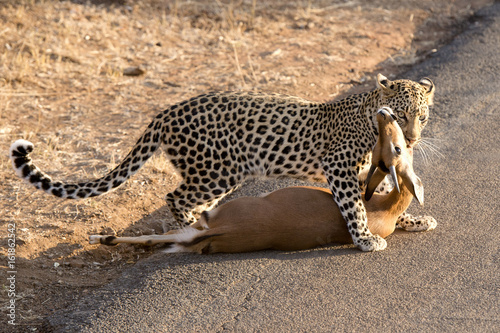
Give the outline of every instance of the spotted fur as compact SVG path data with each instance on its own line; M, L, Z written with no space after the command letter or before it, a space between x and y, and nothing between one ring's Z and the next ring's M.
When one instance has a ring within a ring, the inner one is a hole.
M157 115L129 153L117 167L101 178L92 181L70 184L54 181L34 165L29 155L33 149L33 144L23 140L16 141L11 147L10 155L14 168L19 176L40 189L62 198L85 198L105 193L119 186L138 171L160 146L164 145L170 160L183 178L176 190L166 195L167 203L176 220L183 226L195 222L199 212L214 206L220 199L239 186L249 176L289 177L318 182L328 182L334 198L346 221L355 245L364 251L383 250L386 246L385 240L371 233L367 228L365 208L362 201L359 174L370 161L371 151L377 136L376 112L381 106L389 106L395 111L409 146L415 145L420 139L420 133L428 119L428 105L432 104L434 85L428 78L417 82L406 80L390 81L379 73L376 90L348 97L331 103L321 103L290 96L249 92L230 92L205 94L171 106Z
M405 212L398 218L396 225L398 228L413 232L420 231L429 231L435 229L437 225L437 221L433 217L429 216L413 216Z

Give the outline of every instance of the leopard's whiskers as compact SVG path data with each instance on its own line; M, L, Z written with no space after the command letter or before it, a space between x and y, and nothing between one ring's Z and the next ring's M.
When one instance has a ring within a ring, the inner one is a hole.
M419 140L416 151L418 151L424 163L424 165L428 165L433 162L434 159L441 159L445 155L440 152L440 148L434 141L443 141L439 139L428 138L424 138Z

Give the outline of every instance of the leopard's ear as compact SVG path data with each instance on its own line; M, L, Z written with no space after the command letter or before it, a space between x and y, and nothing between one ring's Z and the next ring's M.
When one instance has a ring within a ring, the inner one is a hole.
M383 75L379 73L377 76L377 88L382 89L385 95L392 95L396 92L393 90L393 86L392 83L388 78Z
M435 91L435 87L434 84L429 78L425 77L419 81L419 84L426 88L427 102L428 105L433 105L433 100Z

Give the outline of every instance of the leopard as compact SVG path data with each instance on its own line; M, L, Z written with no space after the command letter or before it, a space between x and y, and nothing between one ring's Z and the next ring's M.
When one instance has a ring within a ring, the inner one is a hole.
M433 103L435 87L430 78L424 78L417 82L409 79L390 79L378 73L374 90L348 96L334 101L318 102L288 95L250 91L222 92L210 92L172 105L157 114L128 153L117 166L98 179L75 183L56 181L36 166L31 157L35 145L21 138L12 144L9 152L13 167L18 176L35 187L60 198L81 199L101 195L117 188L135 174L161 146L182 179L177 188L166 195L165 200L174 218L180 226L187 226L196 222L201 213L212 208L225 196L239 187L250 177L293 178L313 182L327 183L332 193L333 203L337 204L346 222L354 243L361 251L377 251L385 249L387 244L383 238L370 232L367 226L366 211L361 198L363 187L362 175L371 163L371 151L378 135L377 112L383 106L393 109L409 148L414 147L421 139L421 133L429 118L429 108ZM403 228L418 224L410 214L401 219Z

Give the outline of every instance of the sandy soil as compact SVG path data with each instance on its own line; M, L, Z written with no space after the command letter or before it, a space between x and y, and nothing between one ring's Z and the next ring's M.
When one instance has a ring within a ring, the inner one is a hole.
M147 256L158 249L121 245L114 247L88 245L89 234L141 235L161 232L162 220L173 220L163 201L164 195L175 188L178 179L162 152L158 154L134 178L117 190L105 196L77 201L64 201L38 191L16 178L8 159L9 145L18 138L25 138L35 143L34 161L54 178L75 181L98 177L114 166L127 152L153 116L168 105L208 91L221 90L258 90L285 93L320 101L328 101L350 92L372 89L378 71L393 79L411 66L429 56L469 24L475 10L492 2L485 0L421 0L417 1L375 0L368 5L363 1L281 1L277 4L246 0L209 2L199 0L187 2L147 0L140 7L132 1L93 1L89 3L48 1L0 1L0 187L0 259L2 291L0 298L2 305L8 304L8 234L13 230L16 237L15 257L17 322L21 331L41 331L44 317L114 278L126 267ZM2 322L7 316L7 306L2 306Z

